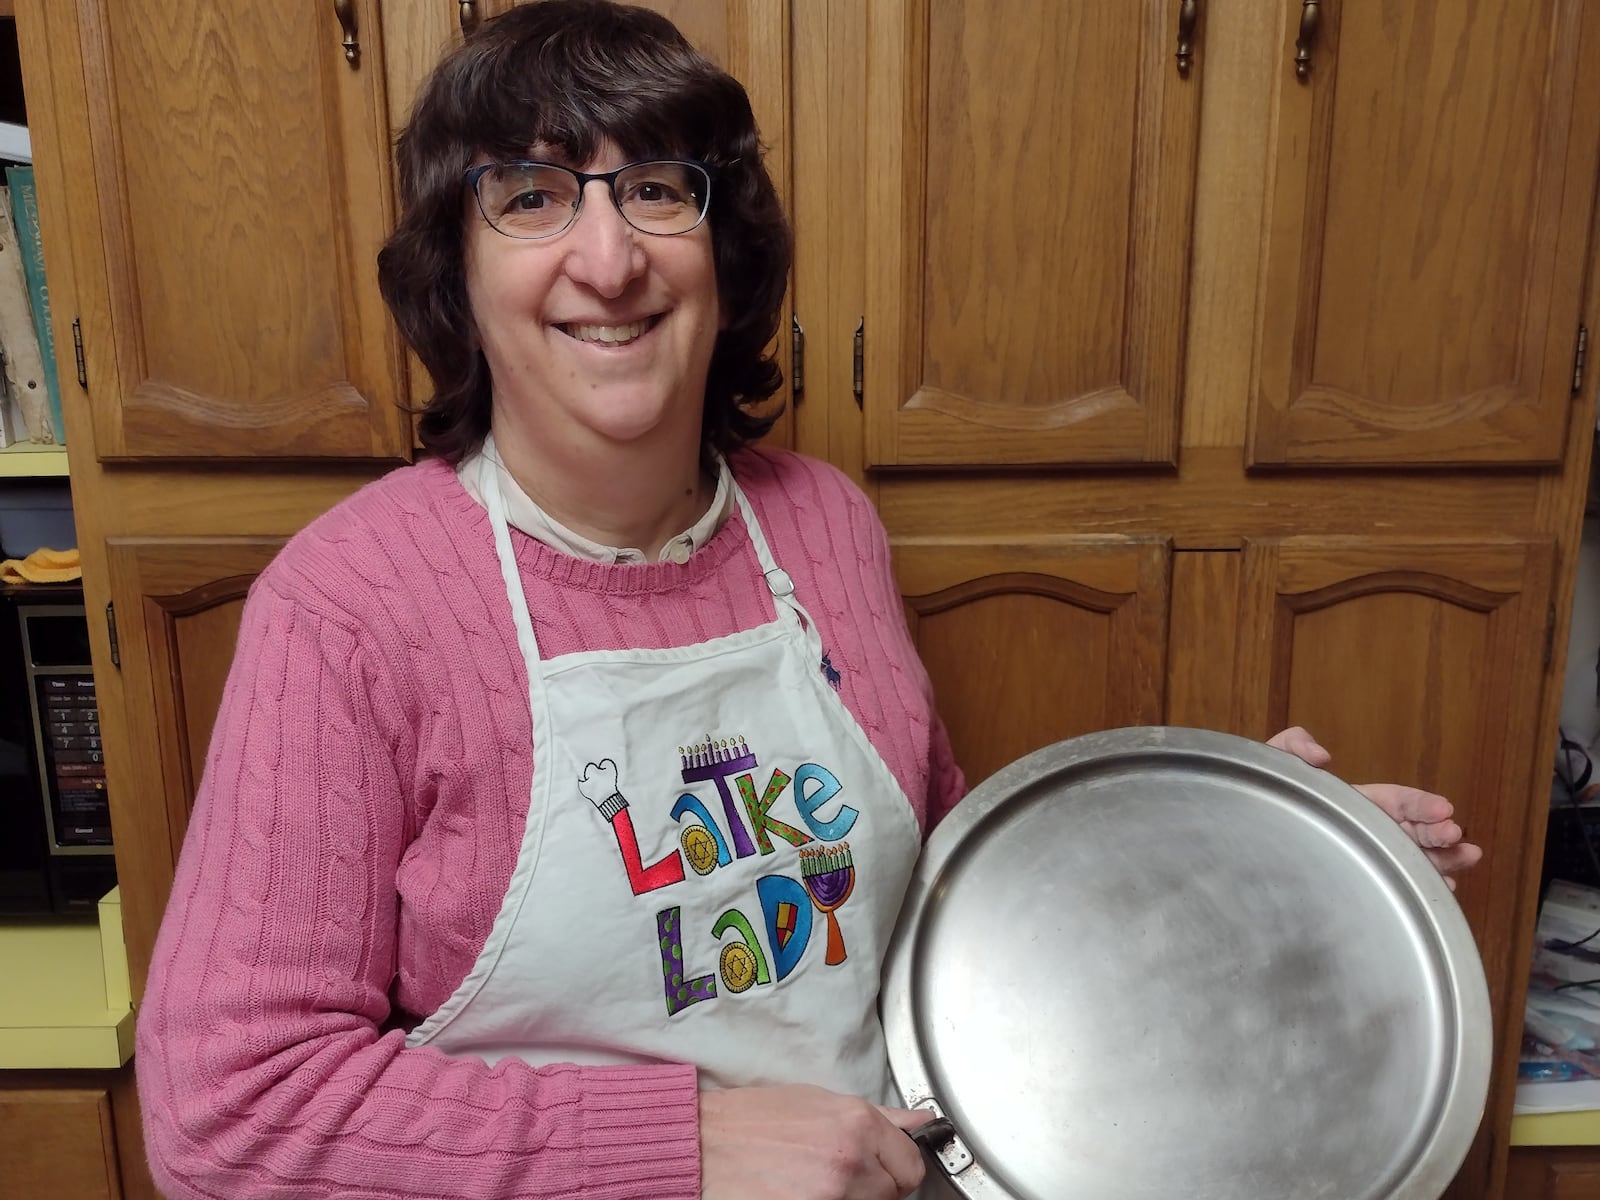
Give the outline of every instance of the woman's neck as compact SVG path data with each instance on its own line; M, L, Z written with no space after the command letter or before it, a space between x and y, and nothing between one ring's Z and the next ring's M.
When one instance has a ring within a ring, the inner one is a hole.
M523 434L514 423L496 415L494 439L499 459L526 494L547 515L570 530L604 546L638 548L648 561L655 561L663 545L699 520L712 502L715 484L702 467L699 431L624 445L599 443L559 447Z

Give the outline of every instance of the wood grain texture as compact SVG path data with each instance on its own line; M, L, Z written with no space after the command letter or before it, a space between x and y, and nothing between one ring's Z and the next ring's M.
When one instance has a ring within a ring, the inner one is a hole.
M1176 9L1167 3L1112 0L1065 6L1038 0L1013 0L1001 21L986 7L957 0L903 3L881 0L868 6L866 119L867 393L869 461L877 465L1113 462L1171 463L1176 446L1201 69L1180 78L1173 61Z
M1179 551L1173 555L1171 616L1166 661L1166 724L1231 732L1235 730L1236 649L1240 606L1241 555L1232 551Z
M111 1078L110 1091L118 1163L123 1200L161 1200L150 1173L145 1148L141 1114L138 1098L135 1065L129 1062Z
M1487 848L1485 861L1460 881L1456 897L1477 939L1499 1036L1520 1035L1522 1009L1509 1001L1526 975L1526 959L1511 956L1524 865L1519 850L1530 807L1547 805L1547 791L1529 793L1527 782L1536 762L1548 763L1548 748L1535 738L1546 671L1545 646L1552 620L1554 539L1407 542L1399 539L1311 536L1249 543L1244 548L1235 720L1238 731L1259 738L1295 723L1310 728L1334 756L1332 769L1348 781L1401 780L1447 795L1467 836ZM1449 1195L1462 1198L1484 1195L1494 1168L1495 1126L1484 1125Z
M1556 1147L1513 1147L1510 1152L1509 1174L1504 1194L1508 1200L1600 1200L1600 1149L1589 1147L1568 1149Z
M73 1200L121 1200L110 1100L105 1089L65 1087L33 1090L0 1089L0 1175L9 1193L21 1197L69 1197Z
M1289 60L1295 28L1284 29L1278 58L1272 193L1265 221L1268 250L1250 450L1253 464L1558 462L1564 444L1600 129L1599 48L1582 43L1580 0L1488 0L1470 5L1351 2L1326 5L1309 82L1297 80Z
M915 642L933 682L938 708L949 730L955 754L971 786L1023 754L1068 737L1113 726L1158 723L1161 713L1168 602L1168 547L1160 541L1113 538L1067 538L974 542L943 539L895 540L891 547Z
M1292 475L1245 474L1240 448L1209 447L1185 451L1177 473L1128 474L1107 472L885 473L878 478L879 511L892 531L919 535L943 531L954 536L989 536L1024 529L1046 532L1113 532L1168 536L1181 549L1236 549L1244 538L1315 531L1412 533L1448 536L1469 532L1524 531L1535 529L1540 480L1514 474L1455 475L1377 471Z
M137 1L106 6L85 0L78 9L92 175L105 208L99 221L108 295L94 298L101 313L85 326L100 359L115 358L115 375L95 378L97 449L103 457L286 457L405 458L410 424L395 402L403 398L400 345L378 296L371 264L392 217L381 32L371 0L357 6L364 50L354 69L345 60L330 6L304 6L226 15L212 8Z
M1292 6L1243 0L1202 0L1199 34L1206 78L1201 100L1199 137L1203 148L1197 163L1193 245L1181 439L1183 448L1242 446L1246 438L1252 352L1259 283L1270 105L1280 28Z
M806 390L792 399L793 448L829 460L830 399L847 393L848 375L840 382L837 376L848 340L829 304L829 273L836 254L830 239L797 240L791 293L792 311L806 334ZM795 6L791 12L791 75L790 142L792 161L826 162L827 158L830 56L828 52L829 7L822 2ZM793 226L828 228L827 208L834 191L825 170L792 174L788 208Z

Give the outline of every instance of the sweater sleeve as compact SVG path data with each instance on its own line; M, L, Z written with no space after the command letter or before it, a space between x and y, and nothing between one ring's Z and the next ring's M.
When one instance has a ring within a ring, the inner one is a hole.
M930 754L928 816L925 826L925 833L931 832L966 794L967 789L964 774L956 762L947 729L942 720L935 714L930 736Z
M905 617L904 604L894 569L888 534L870 500L852 484L845 483L845 493L853 509L852 524L864 571L878 598L870 607L880 628L876 635L894 667L904 680L906 708L915 724L925 724L925 728L909 738L909 744L919 748L918 763L926 772L925 808L921 808L924 839L966 793L965 777L953 753L948 731L938 712L932 682L919 655Z
M349 624L274 591L265 575L250 597L138 1020L137 1064L150 1165L171 1200L211 1197L583 1197L595 1200L689 1200L700 1195L696 1072L689 1066L533 1068L513 1059L495 1065L405 1045L403 1031L384 1028L395 971L398 903L394 877L409 836L404 793L378 712L392 702L374 658Z

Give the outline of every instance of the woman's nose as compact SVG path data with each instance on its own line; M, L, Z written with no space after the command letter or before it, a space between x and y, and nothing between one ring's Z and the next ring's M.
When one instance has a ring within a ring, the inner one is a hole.
M565 236L567 254L565 268L569 277L608 298L618 297L645 268L645 255L634 230L621 214L605 181L594 180L587 183L578 215Z

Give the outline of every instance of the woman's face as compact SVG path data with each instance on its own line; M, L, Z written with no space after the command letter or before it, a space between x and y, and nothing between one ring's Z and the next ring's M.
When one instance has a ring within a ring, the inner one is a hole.
M588 183L577 219L563 233L543 239L518 239L502 235L486 222L470 194L467 198L466 281L468 299L493 382L494 423L499 437L505 425L566 454L595 450L600 443L634 443L655 433L693 430L688 442L698 448L706 376L721 317L708 218L690 233L668 236L645 234L631 227L617 210L603 182ZM614 147L604 146L591 163L570 165L587 172L609 171L625 163ZM534 156L561 163L561 158L547 153Z

